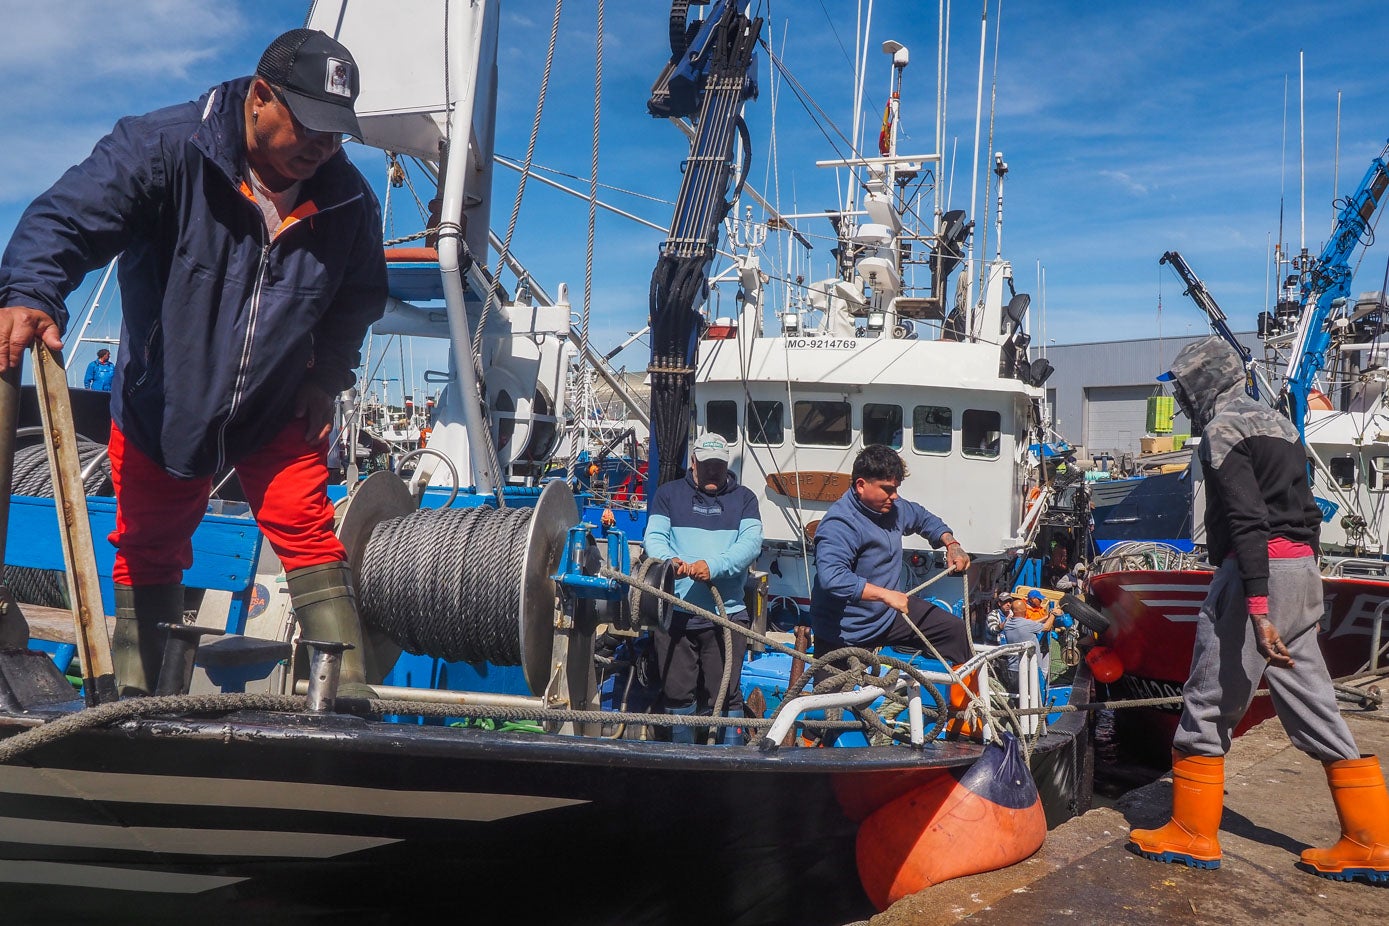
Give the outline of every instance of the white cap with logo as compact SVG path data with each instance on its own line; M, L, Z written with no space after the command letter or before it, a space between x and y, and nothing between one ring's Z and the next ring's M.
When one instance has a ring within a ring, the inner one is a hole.
M697 462L720 461L728 464L731 458L728 442L718 433L705 431L697 436L691 448L692 459Z

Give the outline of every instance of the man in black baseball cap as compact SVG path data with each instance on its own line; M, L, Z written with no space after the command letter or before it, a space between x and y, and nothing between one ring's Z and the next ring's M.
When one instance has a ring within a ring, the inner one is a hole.
M294 116L303 127L315 132L348 135L360 141L362 136L353 107L359 92L359 76L355 60L345 47L321 31L300 28L284 33L272 42L261 58L256 74L276 88Z
M0 263L0 373L15 377L25 349L38 338L56 351L69 318L65 302L87 273L121 255L122 345L112 387L109 459L117 503L113 580L117 618L113 642L114 682L123 696L150 694L160 674L165 623L183 620L183 572L195 561L192 540L215 481L234 468L259 527L283 564L295 613L306 638L354 643L343 658L343 696L368 696L361 634L345 552L333 531L333 509L326 495L328 438L335 394L353 385L365 332L382 315L387 291L379 207L370 186L341 150L344 136L361 137L353 107L359 91L358 67L346 48L322 32L298 28L276 38L266 50L255 73L216 85L198 99L119 121L85 162L69 170L22 215Z

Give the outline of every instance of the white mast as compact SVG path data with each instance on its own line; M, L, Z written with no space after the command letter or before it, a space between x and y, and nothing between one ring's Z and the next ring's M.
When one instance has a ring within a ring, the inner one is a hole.
M1305 225L1305 92L1304 69L1304 52L1300 49L1299 54L1299 148L1300 170L1300 246L1303 266L1306 270L1307 247Z
M988 0L983 0L981 12L981 33L979 59L974 146L972 161L972 176L969 217L972 222L977 217L979 168L982 115L982 103L987 32L987 18ZM977 278L979 287L983 287L982 263L975 265L975 235L971 235L966 264L968 275L972 278ZM966 324L965 329L972 337L974 330L973 320L974 316L973 299L966 302Z

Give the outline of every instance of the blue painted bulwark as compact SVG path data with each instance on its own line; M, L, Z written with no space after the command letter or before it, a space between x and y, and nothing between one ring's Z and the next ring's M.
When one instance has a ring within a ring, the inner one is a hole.
M185 574L185 584L190 587L244 593L251 587L263 537L251 517L207 514L193 535L194 563ZM6 565L61 571L65 569L53 498L12 496L6 553ZM106 538L115 528L116 501L107 497L88 497L87 504L104 606L107 613L115 613L111 578L114 564L115 549Z

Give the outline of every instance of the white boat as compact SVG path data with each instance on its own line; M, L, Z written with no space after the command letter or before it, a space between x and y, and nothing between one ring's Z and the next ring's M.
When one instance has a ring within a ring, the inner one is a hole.
M744 246L728 276L738 279L743 300L738 317L713 320L698 347L698 425L729 438L741 480L759 495L767 549L758 566L769 571L774 600L805 604L814 567L810 539L821 516L849 488L852 459L866 444L884 444L899 451L908 468L900 493L941 516L972 555L999 564L1026 551L1051 494L1037 502L1038 461L1027 448L1040 440L1040 405L1049 364L1028 359L1027 296L1016 292L1011 264L999 255L972 263L963 257L969 229L963 211L947 211L940 183L912 184L914 177L940 175L940 155L898 152L895 110L880 153L818 163L848 173L849 189L861 183L863 196L816 220L836 229L839 275L772 295L757 250ZM944 568L943 558L915 536L903 538L908 588ZM733 222L733 241L760 241L789 219L768 217L761 226ZM894 89L899 91L910 55L897 42L886 42ZM956 578L934 591L961 612L965 590ZM1000 575L994 570L970 592L975 607L987 598ZM1000 205L1006 165L999 156L995 167ZM958 284L952 294L947 280L958 266ZM944 143L938 121L936 152Z

